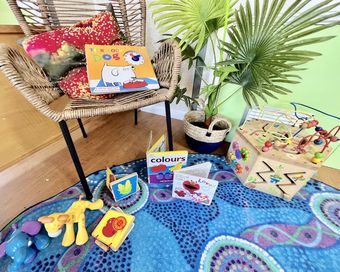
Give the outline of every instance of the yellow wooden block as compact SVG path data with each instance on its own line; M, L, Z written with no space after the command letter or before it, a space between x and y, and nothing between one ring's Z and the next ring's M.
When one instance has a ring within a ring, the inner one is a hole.
M128 235L133 228L134 224L135 217L131 215L123 213L113 210L109 210L104 216L95 229L92 233L92 236L98 241L99 241L98 245L104 249L105 245L115 251L117 251Z

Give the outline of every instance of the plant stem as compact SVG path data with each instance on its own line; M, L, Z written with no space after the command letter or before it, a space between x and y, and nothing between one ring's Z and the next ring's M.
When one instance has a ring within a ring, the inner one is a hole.
M218 37L218 33L216 32L214 32L214 34L218 43L218 46L220 54L220 61L224 60L223 59L223 53L221 49L222 47L220 40ZM222 54L222 58L221 60L221 56Z
M223 41L225 42L226 40L228 24L229 14L230 4L230 0L226 0L226 11L224 23L224 24ZM223 52L224 51L220 50L220 63L223 59Z
M209 38L211 42L213 51L214 60L214 64L218 63L217 62L217 59L216 55L215 46L212 38L210 34ZM216 76L214 72L213 80L212 84L215 84Z

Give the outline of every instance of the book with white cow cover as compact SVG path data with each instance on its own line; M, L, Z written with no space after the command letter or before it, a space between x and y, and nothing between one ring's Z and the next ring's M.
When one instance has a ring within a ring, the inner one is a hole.
M91 93L95 95L98 94L122 93L136 91L152 90L159 89L159 84L149 58L145 47L138 46L108 45L91 45L87 44L85 47L85 51L87 67L87 72Z

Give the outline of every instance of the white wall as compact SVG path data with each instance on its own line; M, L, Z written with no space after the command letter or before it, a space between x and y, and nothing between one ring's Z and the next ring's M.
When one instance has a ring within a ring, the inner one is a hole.
M149 55L152 56L159 46L158 41L164 38L159 32L153 22L150 9L148 9L148 4L153 0L146 0L147 5L146 34L146 46L148 50ZM182 63L181 72L181 78L182 76L181 85L183 87L188 87L188 95L191 95L192 91L192 86L194 74L194 70L193 68L188 71L188 61ZM171 104L171 111L172 117L178 119L182 120L184 115L188 110L185 104L182 101L178 106L174 103ZM155 105L144 108L141 110L157 114L165 115L164 107L163 102Z

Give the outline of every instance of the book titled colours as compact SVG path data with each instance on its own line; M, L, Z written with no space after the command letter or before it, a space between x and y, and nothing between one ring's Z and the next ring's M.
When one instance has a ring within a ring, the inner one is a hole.
M85 50L87 67L87 71L90 88L92 94L97 94L120 93L135 91L152 90L159 89L159 85L153 67L149 58L145 47L135 46L109 45L86 45Z
M178 170L187 165L188 151L166 151L165 137L163 134L156 142L153 146L148 148L146 154L148 179L149 183L154 184L158 184L171 183L173 180L173 174L175 170ZM151 133L149 142L151 146L152 137Z

